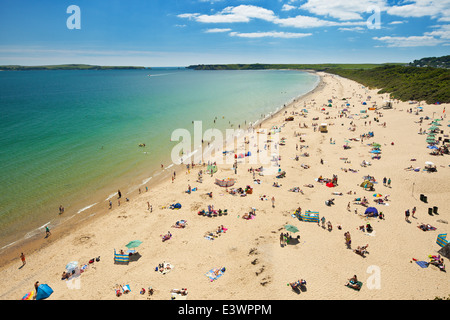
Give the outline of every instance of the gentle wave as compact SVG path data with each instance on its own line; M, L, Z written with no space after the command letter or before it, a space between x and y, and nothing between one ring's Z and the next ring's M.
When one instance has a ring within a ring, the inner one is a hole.
M81 209L77 212L77 214L82 213L80 212L86 211L86 210L91 208L97 204L98 203L93 203L95 204L92 204Z

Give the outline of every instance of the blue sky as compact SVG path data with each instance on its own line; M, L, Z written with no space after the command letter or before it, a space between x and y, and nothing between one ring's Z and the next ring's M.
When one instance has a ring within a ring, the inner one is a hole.
M0 65L10 64L33 65L80 63L104 65L175 66L185 66L193 64L228 63L362 63L407 62L424 57L448 55L450 51L450 0L234 0L69 0L0 0ZM73 12L67 13L67 9L71 4L80 8L80 29L69 29L66 22Z

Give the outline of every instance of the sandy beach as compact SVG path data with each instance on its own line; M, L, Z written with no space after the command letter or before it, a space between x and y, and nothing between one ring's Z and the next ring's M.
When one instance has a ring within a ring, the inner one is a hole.
M202 183L197 182L199 169L205 172L206 167L196 166L188 171L181 165L173 182L170 175L145 191L124 195L119 207L115 198L113 207L73 229L54 230L48 238L39 240L39 250L19 248L0 270L3 282L0 292L1 300L19 300L33 289L36 281L50 286L54 291L48 300L168 300L172 298L171 290L186 288L189 294L177 297L189 300L326 300L330 299L423 300L450 295L449 274L432 265L422 269L414 260L427 261L441 248L436 242L438 234L449 233L450 216L448 203L450 171L448 155L434 157L427 148L426 135L418 132L428 129L432 120L443 117L440 136L449 135L448 120L442 110L449 105L421 105L423 111L416 113L418 105L394 101L392 109L367 110L373 105L381 107L388 98L353 81L324 73L318 73L323 80L314 91L298 99L254 130L281 128L279 135L285 139L284 145L276 145L280 155L279 169L287 174L284 178L256 173L255 177L249 170L260 166L238 159L237 174L231 164L219 164L217 172L212 176L204 173ZM133 240L143 241L128 264L114 264L114 251L127 250L125 245ZM254 191L244 196L230 194L215 183L215 179L236 178L235 188L250 186ZM316 212L333 226L331 231L320 223L301 221L292 214L299 208ZM60 279L67 264L76 260L84 272L67 280ZM369 207L374 207L384 215L384 219L365 217L365 206L356 203L355 199L366 197ZM280 245L280 233L286 233L284 226L289 224L299 228L288 245ZM210 217L197 214L201 209L207 210L210 204L216 209L227 210L227 214ZM374 190L365 190L361 185L367 175L375 178ZM360 291L345 286L355 274L362 283ZM306 287L296 293L288 284L301 279L306 280ZM206 274L215 268L226 270L213 282ZM337 186L331 187L315 179L321 177L329 179L338 177ZM381 159L372 159L372 143L380 144ZM437 172L430 173L423 170L428 160L436 164ZM154 268L167 262L172 266L164 274ZM117 296L115 290L129 284L130 292ZM322 134L314 124L328 123L328 132ZM353 252L359 247L368 245L365 257ZM436 230L424 231L417 227L422 223L432 225ZM417 212L406 221L404 212L415 207ZM253 208L256 216L248 220L241 218ZM374 194L381 194L385 204L376 204ZM185 228L175 228L176 221L187 220ZM345 232L351 234L351 248L345 244ZM177 202L183 206L174 211L168 207ZM359 230L369 222L373 232ZM26 264L22 266L20 251L26 255ZM173 236L164 242L161 237L169 232ZM223 226L227 230L216 235L218 226ZM189 194L185 192L189 185L197 190ZM429 207L437 207L437 213L429 214ZM427 195L427 204L420 200L420 195ZM155 291L152 295L147 294L149 286ZM288 191L297 186L302 192ZM431 117L419 124L420 117ZM390 179L390 185L383 183L383 178ZM333 198L334 205L325 203ZM292 115L294 121L284 121ZM444 257L447 268L450 261ZM371 164L362 166L364 160ZM373 137L365 136L373 131ZM405 170L410 167L421 170Z

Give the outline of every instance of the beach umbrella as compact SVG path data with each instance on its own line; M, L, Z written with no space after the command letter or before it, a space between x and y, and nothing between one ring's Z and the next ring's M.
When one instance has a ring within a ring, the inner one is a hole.
M424 163L428 166L434 166L434 163L429 161L428 161Z
M141 243L142 245L142 241L138 240L132 240L134 241L130 241L126 246L128 249L129 247L129 249L138 247Z
M76 261L71 261L73 262L69 262L66 266L66 270L69 272L73 272L72 271L78 268L78 262Z
M292 225L285 225L284 227L287 231L295 233L299 231L298 228Z
M46 284L41 284L38 288L36 294L36 300L42 300L47 298L53 293L53 289Z
M375 197L382 197L382 195L378 193L372 195Z
M21 298L23 299L21 300L33 300L34 295L34 291L30 292L29 292Z

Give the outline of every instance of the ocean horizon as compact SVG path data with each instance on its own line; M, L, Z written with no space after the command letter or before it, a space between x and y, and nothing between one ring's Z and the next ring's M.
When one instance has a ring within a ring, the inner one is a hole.
M119 189L124 195L146 185L161 173L160 165L170 166L170 151L176 144L170 141L171 133L178 128L191 130L193 121L202 121L203 129L216 128L222 131L228 128L245 127L280 109L294 99L314 89L320 80L318 76L307 72L287 70L217 71L197 71L176 67L160 67L140 70L62 70L40 71L5 71L0 73L0 108L3 116L0 128L0 154L2 183L0 187L0 249L6 248L18 241L42 234L46 226L53 228L85 211L105 207ZM60 204L65 208L64 214L59 215Z

